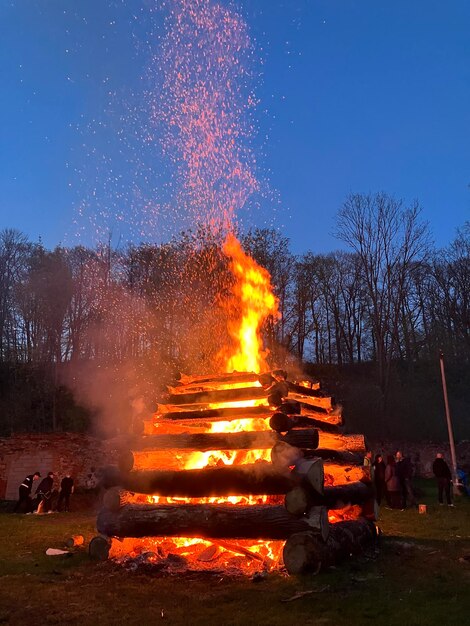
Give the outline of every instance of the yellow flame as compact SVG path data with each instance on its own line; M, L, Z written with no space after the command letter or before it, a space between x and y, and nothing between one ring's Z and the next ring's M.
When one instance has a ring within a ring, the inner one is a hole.
M236 306L231 308L232 313L234 308L238 312L229 324L229 332L234 342L235 348L230 355L226 355L226 371L234 371L259 372L267 368L265 361L267 354L263 349L260 334L261 326L269 316L278 316L277 300L272 291L269 272L260 266L244 252L239 242L233 234L228 234L223 249L225 254L231 259L230 268L235 278L232 290Z

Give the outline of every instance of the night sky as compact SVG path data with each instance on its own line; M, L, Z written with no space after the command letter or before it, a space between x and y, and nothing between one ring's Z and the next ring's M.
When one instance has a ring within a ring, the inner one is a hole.
M384 191L408 201L419 199L438 247L447 245L470 214L470 3L466 0L394 0L241 0L233 5L245 19L255 46L254 58L258 104L254 114L258 133L252 143L264 192L244 219L246 225L274 226L291 239L293 251L325 252L340 247L332 235L335 213L348 193ZM0 227L16 228L51 248L60 243L75 244L79 230L84 243L93 242L92 228L75 226L77 209L85 204L92 212L137 215L155 194L155 203L170 174L154 132L146 145L141 142L149 123L145 94L158 71L157 57L164 10L150 0L21 0L0 2L0 75L2 79L0 178ZM148 225L146 236L151 240L164 240L175 225L175 218L160 211L159 221ZM116 246L136 236L123 219L112 224L112 240Z

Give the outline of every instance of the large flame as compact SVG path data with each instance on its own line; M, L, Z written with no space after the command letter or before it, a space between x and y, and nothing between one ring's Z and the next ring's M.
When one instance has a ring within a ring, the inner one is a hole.
M277 298L273 295L269 272L257 264L255 260L246 254L233 234L228 234L223 247L224 253L231 259L230 268L235 279L232 289L233 299L229 304L231 314L228 329L234 343L234 348L228 353L224 351L226 359L226 372L234 371L259 372L267 369L265 361L267 354L263 349L260 333L262 325L269 316L278 316Z

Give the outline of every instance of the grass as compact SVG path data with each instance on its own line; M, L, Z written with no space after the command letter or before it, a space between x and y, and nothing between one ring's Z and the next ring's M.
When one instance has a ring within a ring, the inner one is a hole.
M89 561L85 550L76 549L72 557L46 557L45 550L49 547L62 547L65 538L73 534L83 534L87 542L94 534L94 516L90 514L62 514L47 516L0 515L0 623L15 624L145 625L159 623L197 625L201 624L288 625L292 624L339 625L357 625L379 623L383 625L433 625L448 626L467 623L470 615L470 562L464 557L470 557L470 502L461 500L453 510L435 505L434 484L422 482L419 501L428 504L428 515L420 515L415 511L382 511L380 523L383 535L377 559L358 559L319 575L295 579L273 574L257 585L248 579L233 579L203 575L161 577L130 573L111 563L96 563ZM314 592L291 602L280 602L301 590Z

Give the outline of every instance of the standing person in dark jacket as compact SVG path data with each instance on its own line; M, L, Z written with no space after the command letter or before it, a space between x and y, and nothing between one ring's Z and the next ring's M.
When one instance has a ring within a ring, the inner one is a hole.
M391 507L391 508L398 509L401 505L401 488L399 480L396 473L396 464L393 455L389 455L387 458L387 463L385 471L385 478L387 493L387 499Z
M407 503L411 506L416 506L416 502L412 485L413 469L411 461L408 457L403 457L401 451L397 451L395 459L396 461L396 474L400 482L402 497L402 509L406 509Z
M433 463L433 473L436 478L438 487L438 496L439 504L443 506L443 492L445 491L448 506L453 506L451 498L451 478L452 480L451 472L448 465L444 459L442 453L438 453Z
M375 488L376 500L379 505L381 504L382 500L386 495L386 490L385 473L386 467L381 454L376 454L375 459L373 463L373 470L374 482Z
M57 510L60 511L63 500L64 502L64 508L65 512L69 512L70 496L74 490L74 482L72 477L71 479L71 474L68 472L61 482L60 490L57 505Z
M34 481L38 480L41 476L39 470L33 474L27 476L22 483L19 488L19 498L15 506L14 510L15 514L19 509L21 513L22 512L30 513L32 508L31 494Z
M46 478L43 479L39 485L36 491L37 500L36 501L37 506L36 513L49 513L51 510L52 496L54 477L54 472L49 472Z

